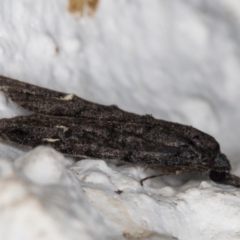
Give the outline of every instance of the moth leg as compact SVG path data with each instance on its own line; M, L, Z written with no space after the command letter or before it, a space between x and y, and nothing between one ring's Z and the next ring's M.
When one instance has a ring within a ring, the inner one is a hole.
M187 168L170 168L172 169L166 168L161 171L164 171L160 174L149 176L140 180L140 185L143 186L143 182L149 179L150 179L163 176L172 175L178 175L190 173L200 173L208 170L208 169L202 166L198 166L193 169L191 168L185 169Z
M143 186L143 182L149 179L150 179L154 178L159 177L167 175L163 173L161 174L160 174L149 176L140 180L140 185ZM170 175L170 174L169 173L169 175Z
M149 179L150 179L163 176L172 175L179 175L174 172L163 172L163 173L155 175L149 176L140 180L140 185L143 186L143 182Z

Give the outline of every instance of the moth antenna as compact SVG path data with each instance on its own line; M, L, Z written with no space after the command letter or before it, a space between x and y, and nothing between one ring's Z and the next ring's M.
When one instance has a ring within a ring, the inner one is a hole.
M226 177L225 182L224 180L223 184L231 185L236 187L240 187L240 178L234 175L230 174L229 173Z
M217 183L228 185L231 185L236 187L240 187L240 178L236 176L231 174L228 172L219 172L212 170L211 169L209 176L211 180Z

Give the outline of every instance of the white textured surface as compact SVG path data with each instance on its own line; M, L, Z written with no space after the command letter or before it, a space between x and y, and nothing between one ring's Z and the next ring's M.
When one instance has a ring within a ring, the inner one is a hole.
M107 239L106 226L97 212L93 210L94 208L87 200L82 190L72 172L66 169L62 160L63 156L52 149L45 147L39 147L25 155L24 159L18 159L22 162L19 164L17 159L15 163L20 166L17 166L6 160L0 158L0 239L9 239L13 240L18 239L30 240L37 239L58 239L62 240L71 239L79 239L79 235L84 239ZM35 171L39 164L39 157L44 162L48 159L50 163L44 168L39 168L38 172L35 172L36 176L31 175L31 170ZM42 181L38 181L41 174L43 178ZM61 176L56 182L56 175ZM28 165L31 160L31 166ZM51 171L45 168L51 168ZM29 172L25 172L28 168Z
M90 100L107 104L116 104L125 109L139 113L150 113L157 117L192 125L213 135L221 144L222 149L229 157L234 167L234 172L240 174L239 154L240 90L240 57L239 52L240 2L236 0L178 0L132 0L100 0L97 10L93 16L77 17L67 11L67 0L17 0L0 0L0 74L54 89L76 94ZM220 186L200 177L192 176L192 180L182 177L155 179L146 183L144 188L140 187L138 180L152 173L135 166L116 167L101 160L97 161L86 160L78 163L69 171L60 155L52 150L38 148L26 155L22 150L2 144L0 148L0 156L13 161L0 160L0 239L10 240L21 239L80 239L123 239L123 237L145 237L149 239L161 239L165 236L181 239L240 239L239 190L228 186ZM23 112L0 94L0 117L10 117ZM122 190L123 194L116 194L116 190ZM71 171L77 175L78 181Z

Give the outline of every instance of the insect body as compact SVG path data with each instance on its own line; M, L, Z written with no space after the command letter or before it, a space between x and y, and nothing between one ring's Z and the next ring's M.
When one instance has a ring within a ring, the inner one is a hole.
M230 173L231 167L229 162L225 155L220 152L220 147L217 141L211 136L192 127L176 123L156 119L149 115L142 116L124 111L114 105L110 106L106 106L90 102L80 98L72 94L66 94L32 85L8 78L0 76L0 90L4 93L19 105L34 113L28 116L20 116L8 119L0 119L0 140L24 146L33 147L40 145L48 145L63 153L63 154L81 159L88 158L115 159L122 162L129 163L147 164L152 168L160 168L162 173L142 180L141 183L147 179L162 175L178 174L200 172L205 173L209 173L210 179L216 182L240 187L240 179Z

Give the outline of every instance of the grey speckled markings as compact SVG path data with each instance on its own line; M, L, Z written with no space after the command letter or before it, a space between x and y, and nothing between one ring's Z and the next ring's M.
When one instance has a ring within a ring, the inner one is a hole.
M28 116L20 116L8 119L0 119L0 140L6 142L23 146L34 147L41 145L47 145L52 147L66 155L80 159L89 158L98 158L108 160L114 159L124 163L139 164L147 165L151 168L157 168L161 169L161 174L150 176L141 180L141 184L147 179L163 175L193 173L208 173L211 180L222 184L226 184L240 187L240 178L230 174L231 167L229 162L225 155L220 152L220 147L217 141L211 136L192 127L176 123L156 119L149 115L142 116L124 111L114 105L106 106L90 102L80 98L72 94L63 93L43 88L8 78L0 76L0 90L20 106L33 112L33 114Z

